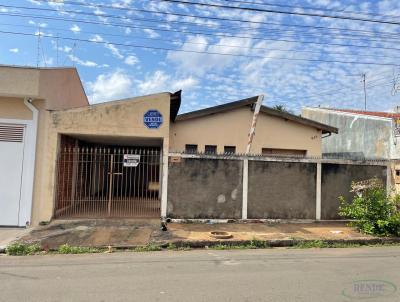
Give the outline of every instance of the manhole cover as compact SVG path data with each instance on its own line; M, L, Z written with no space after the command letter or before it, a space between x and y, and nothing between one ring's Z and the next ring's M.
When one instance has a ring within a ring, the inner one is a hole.
M213 238L218 239L228 239L233 237L233 235L227 232L221 231L212 231L214 232L210 232L210 236Z

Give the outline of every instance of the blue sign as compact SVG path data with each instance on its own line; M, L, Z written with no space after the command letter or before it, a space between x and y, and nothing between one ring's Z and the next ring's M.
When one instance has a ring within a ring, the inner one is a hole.
M144 124L150 129L158 129L161 125L163 122L163 117L161 113L157 110L148 110L144 115Z

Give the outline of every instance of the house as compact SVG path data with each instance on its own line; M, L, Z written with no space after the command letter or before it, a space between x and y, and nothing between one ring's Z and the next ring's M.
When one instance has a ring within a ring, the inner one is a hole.
M177 151L215 153L245 153L248 140L248 135L252 122L257 96L241 100L178 115L170 130L170 151ZM275 155L321 156L321 143L324 137L338 132L338 129L327 124L318 122L264 106L261 107L257 122L255 136L253 140L250 152L254 154Z
M88 106L88 101L78 74L75 68L33 68L9 66L0 66L0 198L0 225L24 226L31 223L32 215L32 200L40 200L44 188L41 181L48 156L46 149L48 134L48 126L51 110L61 110L66 108Z
M181 99L181 91L171 93L167 92L89 105L76 68L37 68L0 66L0 225L20 226L33 225L56 218L146 217L167 217L167 200L169 151L196 151L236 153L243 153L246 145L256 97L188 113L178 115ZM282 154L317 156L321 155L321 142L323 137L337 132L337 128L262 106L259 114L256 133L251 152L265 155Z

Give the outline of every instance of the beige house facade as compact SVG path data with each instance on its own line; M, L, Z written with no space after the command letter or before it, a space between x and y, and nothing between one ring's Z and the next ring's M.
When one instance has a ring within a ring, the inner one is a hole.
M168 160L170 152L179 151L219 153L244 153L247 142L247 137L253 115L253 109L256 97L206 109L178 115L181 99L181 92L171 93L167 92L91 105L89 104L76 68L36 68L0 66L0 225L18 226L37 225L55 218L145 217L167 217ZM251 153L258 154L286 154L306 156L321 156L321 141L324 136L337 132L336 128L262 106L259 116Z
M38 203L43 187L42 179L47 155L45 151L48 138L48 127L51 110L85 106L89 104L78 74L75 68L33 68L6 66L0 66L0 171L0 225L24 226L32 223L32 212L41 212L41 209L32 210Z
M250 98L218 106L178 115L175 122L171 124L170 139L170 150L179 152L184 151L188 152L223 153L245 153L248 142L248 136L254 113L253 109L258 97ZM250 153L268 155L321 156L321 148L323 136L338 132L337 128L320 123L285 112L262 106L258 115L255 135L251 146Z

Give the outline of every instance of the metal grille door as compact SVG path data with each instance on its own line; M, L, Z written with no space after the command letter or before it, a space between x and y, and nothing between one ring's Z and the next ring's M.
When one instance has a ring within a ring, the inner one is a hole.
M64 148L59 155L57 165L57 177L55 217L90 217L94 218L101 217L160 217L160 167L161 157L159 149L143 148L139 149L129 148L98 148L74 147L72 148Z

